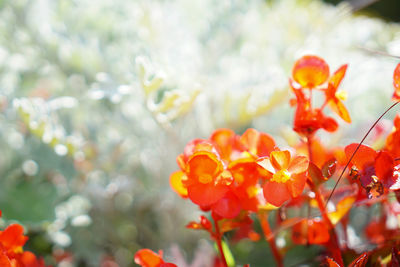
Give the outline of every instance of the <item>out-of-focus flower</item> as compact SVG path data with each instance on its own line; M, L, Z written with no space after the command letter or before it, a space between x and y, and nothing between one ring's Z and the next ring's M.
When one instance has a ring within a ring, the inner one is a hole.
M135 263L138 264L143 267L177 267L175 264L171 263L167 263L162 259L163 255L163 251L160 250L158 254L148 249L142 249L135 253L134 258Z

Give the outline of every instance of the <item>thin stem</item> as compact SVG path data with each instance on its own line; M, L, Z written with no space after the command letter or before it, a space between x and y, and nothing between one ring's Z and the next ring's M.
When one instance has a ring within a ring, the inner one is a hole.
M266 212L258 212L258 217L266 240L269 244L274 257L277 265L279 267L284 267L282 257L276 245L274 236L272 233L268 220L268 213Z
M223 263L225 267L229 267L228 266L224 253L222 245L222 236L219 228L218 221L213 216L213 219L215 227L215 238L218 248L221 257L222 263Z
M331 252L334 259L340 266L344 266L344 265L340 249L338 240L334 226L328 216L326 209L325 201L317 186L314 183L310 177L307 181L308 184L315 195L315 199L323 219L329 228L330 236L330 243L327 247ZM310 162L313 162L312 148L311 137L307 135L307 145L309 157Z
M344 265L340 249L338 240L334 226L330 220L327 213L326 208L325 202L323 197L316 185L315 185L311 179L308 179L307 182L311 189L315 194L315 199L316 201L322 217L324 221L327 225L329 229L330 237L329 243L330 243L327 247L331 252L333 258L340 266L344 266Z
M341 173L332 190L327 200L326 205L330 200L336 188L343 176L348 166L358 150L365 140L369 134L372 130L387 112L389 111L399 103L400 103L400 101L398 101L390 106L374 123L370 128L366 134L364 136L354 151L344 168Z

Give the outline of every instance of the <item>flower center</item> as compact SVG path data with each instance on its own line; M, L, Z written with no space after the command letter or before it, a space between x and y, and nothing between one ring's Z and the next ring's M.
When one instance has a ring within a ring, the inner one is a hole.
M198 178L199 182L205 184L207 184L213 181L213 177L209 174L201 174Z
M290 172L286 169L281 169L283 170L280 170L274 174L271 180L272 181L280 183L284 183L288 181L291 177L291 176Z

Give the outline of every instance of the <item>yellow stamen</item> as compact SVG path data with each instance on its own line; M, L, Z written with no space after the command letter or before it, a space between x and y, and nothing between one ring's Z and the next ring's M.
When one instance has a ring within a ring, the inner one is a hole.
M289 171L285 169L282 169L274 174L271 180L272 181L280 183L284 183L288 181L291 177L291 175Z
M211 182L212 182L213 178L211 175L207 174L203 174L199 176L198 179L200 183L207 184Z
M348 95L346 91L340 90L335 93L335 97L343 101L345 101L346 100Z

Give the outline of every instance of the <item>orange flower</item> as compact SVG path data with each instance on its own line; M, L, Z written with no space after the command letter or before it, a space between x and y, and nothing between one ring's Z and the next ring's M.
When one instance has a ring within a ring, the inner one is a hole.
M342 102L342 100L345 100L347 96L344 91L337 91L340 84L345 75L348 66L349 65L345 64L338 69L330 78L328 83L328 87L325 92L326 96L326 100L331 109L341 117L345 122L351 123L351 119L349 113L346 108Z
M204 206L210 205L222 198L229 189L228 186L233 182L233 178L229 172L225 170L223 164L215 153L204 151L200 151L193 154L189 159L186 166L186 171L187 177L186 184L188 192L188 197L196 204Z
M311 89L316 87L326 82L329 76L329 67L327 63L321 58L313 55L306 55L301 58L297 60L293 68L292 73L293 79L304 88L308 88Z
M141 249L135 253L134 258L135 263L141 266L142 267L178 267L174 264L170 263L165 263L163 259L162 260L163 254L162 250L160 250L158 254L148 249Z
M228 129L218 129L212 134L208 140L196 139L188 143L185 148L183 153L177 157L177 162L181 170L171 174L170 179L170 184L174 191L182 197L187 198L205 210L211 210L223 218L232 218L238 215L241 210L249 210L256 211L259 205L265 202L260 196L261 188L258 183L259 178L266 175L266 171L256 163L256 159L260 156L265 156L275 149L275 142L272 137L267 134L259 132L254 129L249 129L241 136L236 135L234 132Z
M278 207L288 200L299 196L302 192L305 186L307 178L306 173L309 163L308 159L303 156L298 156L291 160L290 151L272 151L269 158L261 158L257 163L269 172L269 180L265 182L263 189L265 199L271 204Z
M314 134L317 130L322 128L330 132L332 132L336 130L338 126L337 122L332 118L324 115L321 109L317 108L312 108L310 98L306 97L302 89L303 88L296 88L296 86L290 79L289 83L292 90L295 94L296 98L296 108L294 120L294 130L301 135L306 136L310 136Z
M330 240L329 230L328 226L321 219L315 218L317 219L302 220L293 227L292 236L293 243L306 245L307 244L325 244Z
M10 224L4 231L0 231L0 266L5 267L45 267L43 259L39 259L32 253L28 251L23 251L23 247L29 237L23 235L24 230L22 226L18 224ZM1 217L1 210L0 215Z

